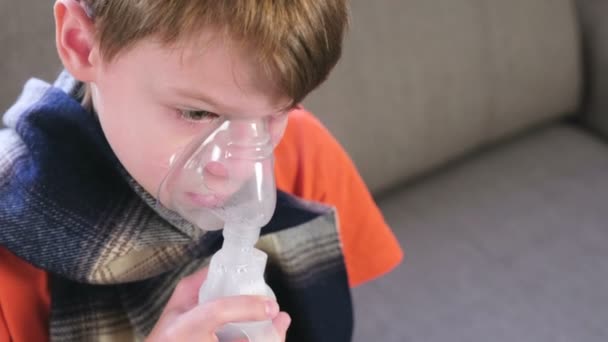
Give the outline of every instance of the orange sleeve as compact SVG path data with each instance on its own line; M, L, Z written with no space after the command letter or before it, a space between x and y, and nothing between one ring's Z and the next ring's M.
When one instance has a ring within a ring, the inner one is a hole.
M311 114L302 109L297 109L291 112L285 134L275 153L276 158L275 169L278 188L305 199L332 205L337 209L340 236L350 285L354 287L388 272L401 262L403 253L394 235L388 226L349 156L323 125Z
M48 320L50 312L50 297L46 272L38 269L14 255L0 246L0 341L24 342L35 341L48 341Z

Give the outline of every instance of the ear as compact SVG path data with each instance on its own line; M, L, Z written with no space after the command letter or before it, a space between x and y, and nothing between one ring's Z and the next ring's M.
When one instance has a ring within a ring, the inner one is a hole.
M56 44L59 56L64 66L70 74L80 81L87 82L93 82L100 60L95 42L94 26L93 21L87 14L83 7L75 0L57 0L54 7L54 11L56 30Z

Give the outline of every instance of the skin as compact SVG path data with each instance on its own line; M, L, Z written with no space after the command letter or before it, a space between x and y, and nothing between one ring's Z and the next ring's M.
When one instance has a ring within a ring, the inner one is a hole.
M64 66L76 79L91 84L93 91L93 104L108 142L122 164L130 174L146 191L155 196L163 179L169 170L171 160L194 139L212 130L224 119L268 119L273 140L279 140L287 122L286 107L291 101L280 93L271 81L259 73L259 69L245 51L218 39L212 29L204 31L194 40L186 40L170 46L162 45L152 37L140 41L109 62L104 59L94 38L93 23L76 0L57 0L54 9L56 24L56 43L58 52ZM279 335L283 338L291 320L287 314L279 311L277 303L267 298L247 296L224 298L206 305L197 305L197 291L207 274L202 271L179 283L150 337L150 341L164 340L168 337L182 341L217 341L214 331L227 322L272 319Z

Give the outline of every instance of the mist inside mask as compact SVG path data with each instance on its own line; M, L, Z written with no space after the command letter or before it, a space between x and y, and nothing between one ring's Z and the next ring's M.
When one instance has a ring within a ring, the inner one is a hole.
M212 256L209 267L209 275L199 291L199 303L203 304L220 297L238 295L261 295L275 298L274 294L263 278L268 255L255 248L262 226L268 223L274 211L276 203L276 191L273 164L273 148L268 119L239 119L220 122L202 134L174 158L168 174L160 185L158 196L159 204L173 211L201 229L209 231L223 229L224 242L222 248ZM221 341L230 341L240 338L255 342L265 342L280 341L270 321L262 322L236 323L227 324L217 333Z

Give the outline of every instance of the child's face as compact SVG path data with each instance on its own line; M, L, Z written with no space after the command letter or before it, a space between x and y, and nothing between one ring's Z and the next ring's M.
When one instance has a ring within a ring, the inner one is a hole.
M103 64L95 71L95 80L92 84L94 107L98 114L104 132L114 152L132 177L151 194L156 196L159 185L169 169L170 159L197 136L221 117L238 118L271 118L271 131L276 139L286 124L286 114L282 111L289 103L290 99L280 95L276 88L262 74L245 51L233 50L217 39L204 44L184 44L169 48L149 40L141 41L133 48L119 55L110 64ZM211 38L212 31L206 35Z

